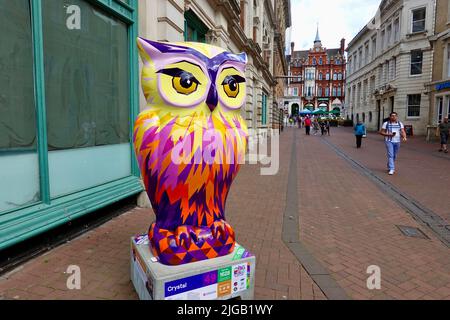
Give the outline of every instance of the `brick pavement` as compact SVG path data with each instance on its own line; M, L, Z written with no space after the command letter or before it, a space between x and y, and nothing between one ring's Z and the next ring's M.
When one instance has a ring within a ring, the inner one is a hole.
M427 228L420 225L386 194L339 156L317 136L305 137L303 131L296 134L299 143L298 158L300 213L300 238L329 271L339 284L353 299L450 299L450 251ZM383 175L385 165L384 152L377 141L365 140L365 149L359 150L353 147L354 139L350 131L346 129L334 129L331 137L325 137L342 148L352 156ZM434 185L432 179L412 179L418 174L413 172L423 166L424 159L418 157L422 152L415 152L413 156L404 150L404 155L399 159L402 163L398 176L392 177L399 187L410 190L424 188L430 199L432 191L427 189ZM366 281L369 275L365 272L370 265L378 265L381 269L381 290L367 290ZM429 236L430 240L407 238L394 225L418 226ZM433 163L440 162L442 171L447 160L430 158ZM409 180L401 177L407 170L412 171ZM437 175L431 169L426 173ZM412 168L408 167L413 164L417 164Z
M282 221L285 208L293 137L297 140L297 182L300 241L325 268L350 297L357 299L450 299L450 251L425 228L412 219L410 215L364 176L353 168L318 137L305 137L299 129L288 129L282 134L280 170L277 176L261 176L258 165L247 165L243 167L231 190L227 204L227 218L236 231L238 241L257 256L255 299L325 299L326 297L282 241ZM136 208L85 234L23 265L10 273L0 277L0 298L13 299L137 299L129 278L129 236L144 232L153 218L152 211ZM363 151L367 159L357 158L371 168L384 168L384 154L375 138L369 138ZM346 129L333 129L333 136L328 139L356 158L364 155L353 153L351 132ZM67 275L63 273L70 264L80 265L82 274L82 291L69 291L66 287ZM371 291L366 288L366 268L370 265L381 266L382 291ZM404 160L411 157L405 147L400 159L402 166L394 180L402 188L412 188L400 175L413 166L418 159ZM409 238L402 235L395 225L405 225L419 227L429 236L429 240ZM410 144L411 154L426 156L429 145ZM434 179L420 179L422 186L431 186ZM431 156L433 161L439 161L440 165L446 164L447 159Z
M11 299L137 299L129 277L129 239L131 235L145 232L153 218L152 211L136 208L83 235L39 257L32 260L8 274L0 276L0 298ZM231 190L227 204L227 218L236 231L238 241L257 256L255 299L325 299L324 295L284 244L281 239L283 211L284 212L292 135L281 145L281 168L278 176L261 176L258 165L247 165L243 167ZM67 290L66 285L67 275L63 273L71 264L81 266L82 290Z
M440 146L436 143L426 143L424 137L416 137L410 138L408 142L402 144L397 161L397 174L391 177L386 176L386 153L383 141L383 137L374 133L369 133L368 138L363 140L363 148L359 150L355 148L355 140L351 129L347 128L334 129L333 135L328 139L333 143L346 152L349 156L358 161L381 178L386 179L392 184L417 200L421 203L435 212L450 223L450 207L449 202L450 198L449 194L450 186L450 155L437 152Z

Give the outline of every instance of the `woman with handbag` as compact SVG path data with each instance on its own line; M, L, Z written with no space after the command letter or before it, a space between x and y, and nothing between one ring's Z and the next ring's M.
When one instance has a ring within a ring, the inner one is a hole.
M362 143L362 139L364 136L365 138L367 133L366 130L365 125L360 121L359 120L354 129L354 133L356 138L356 145L358 149L361 148Z

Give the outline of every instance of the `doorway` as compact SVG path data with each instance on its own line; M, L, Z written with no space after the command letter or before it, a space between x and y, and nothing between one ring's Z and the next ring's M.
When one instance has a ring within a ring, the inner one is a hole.
M295 102L292 106L291 114L294 118L295 117L299 116L300 108L298 104L296 103Z

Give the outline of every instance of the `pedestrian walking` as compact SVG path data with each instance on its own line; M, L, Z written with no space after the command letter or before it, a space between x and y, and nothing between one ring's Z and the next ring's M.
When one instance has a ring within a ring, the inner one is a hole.
M313 129L314 135L317 135L319 131L319 124L317 119L314 119L313 124Z
M440 137L441 149L440 147L439 152L443 152L448 153L448 149L447 146L449 137L450 129L450 124L448 120L448 117L445 117L442 122L438 125L438 129Z
M329 119L326 120L326 126L325 124L326 128L326 131L329 137L330 135L330 127L331 127Z
M309 137L310 133L311 123L311 119L308 117L306 117L305 121L305 125L306 135L308 135Z
M319 124L321 132L322 137L325 133L326 127L326 126L325 122L322 120L321 120Z
M364 124L360 121L358 121L358 122L354 128L354 132L356 139L356 145L358 149L361 148L363 135L364 136L366 136L366 129Z
M383 123L382 128L379 133L385 137L385 143L387 154L388 163L387 164L389 175L393 175L395 172L395 163L400 148L401 140L406 143L407 138L403 123L398 120L398 116L396 112L391 112L390 116L388 121Z

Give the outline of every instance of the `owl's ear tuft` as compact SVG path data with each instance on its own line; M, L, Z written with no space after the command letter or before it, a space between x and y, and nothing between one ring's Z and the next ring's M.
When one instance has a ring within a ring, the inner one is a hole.
M248 58L246 53L244 52L239 54L238 55L238 56L243 63L247 64L248 62Z
M155 42L139 37L137 39L137 43L139 51L139 54L141 58L144 63L148 63L149 61L157 59L158 55L162 54L161 53L158 49Z

